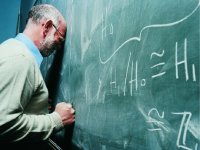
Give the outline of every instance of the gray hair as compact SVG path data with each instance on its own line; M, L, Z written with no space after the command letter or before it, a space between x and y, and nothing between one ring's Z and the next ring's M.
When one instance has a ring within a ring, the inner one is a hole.
M33 22L37 24L43 19L51 19L56 26L57 24L58 26L59 18L61 15L59 11L54 7L52 5L46 4L42 4L34 6L33 6L29 12L28 19L32 19Z

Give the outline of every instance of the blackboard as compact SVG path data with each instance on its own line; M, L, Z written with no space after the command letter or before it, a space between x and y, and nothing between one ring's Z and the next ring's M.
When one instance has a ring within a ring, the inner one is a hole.
M73 149L88 150L200 150L200 127L199 68L199 37L200 21L199 8L200 0L86 0L61 0L57 1L51 0L41 0L40 3L48 3L52 4L60 10L65 17L68 23L68 28L67 37L64 50L59 52L44 60L43 65L41 69L46 80L51 95L57 103L61 101L72 102L76 110L76 121L73 128L71 140ZM67 132L62 132L59 136L65 146Z

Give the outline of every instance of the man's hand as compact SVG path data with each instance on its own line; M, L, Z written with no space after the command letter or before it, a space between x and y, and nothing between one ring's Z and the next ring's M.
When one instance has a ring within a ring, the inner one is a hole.
M74 116L75 110L71 107L73 106L69 103L61 102L62 103L58 103L55 108L55 112L57 112L61 117L62 121L65 127L65 125L68 125L74 122L75 120L75 114Z

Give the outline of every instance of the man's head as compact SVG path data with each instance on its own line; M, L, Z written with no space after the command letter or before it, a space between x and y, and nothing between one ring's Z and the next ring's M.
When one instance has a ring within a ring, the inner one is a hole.
M56 8L51 5L46 4L43 4L39 5L33 6L29 13L28 22L24 31L24 35L25 33L36 45L44 57L49 56L53 51L54 50L60 48L64 41L67 28L66 23L64 18L61 14Z

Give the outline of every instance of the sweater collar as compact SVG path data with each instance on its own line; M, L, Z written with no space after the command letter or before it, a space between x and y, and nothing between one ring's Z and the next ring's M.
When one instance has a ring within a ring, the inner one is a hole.
M39 68L42 62L43 58L39 50L33 42L34 41L32 41L25 35L26 34L20 33L14 38L25 44L32 54L36 60L36 63L37 61Z

